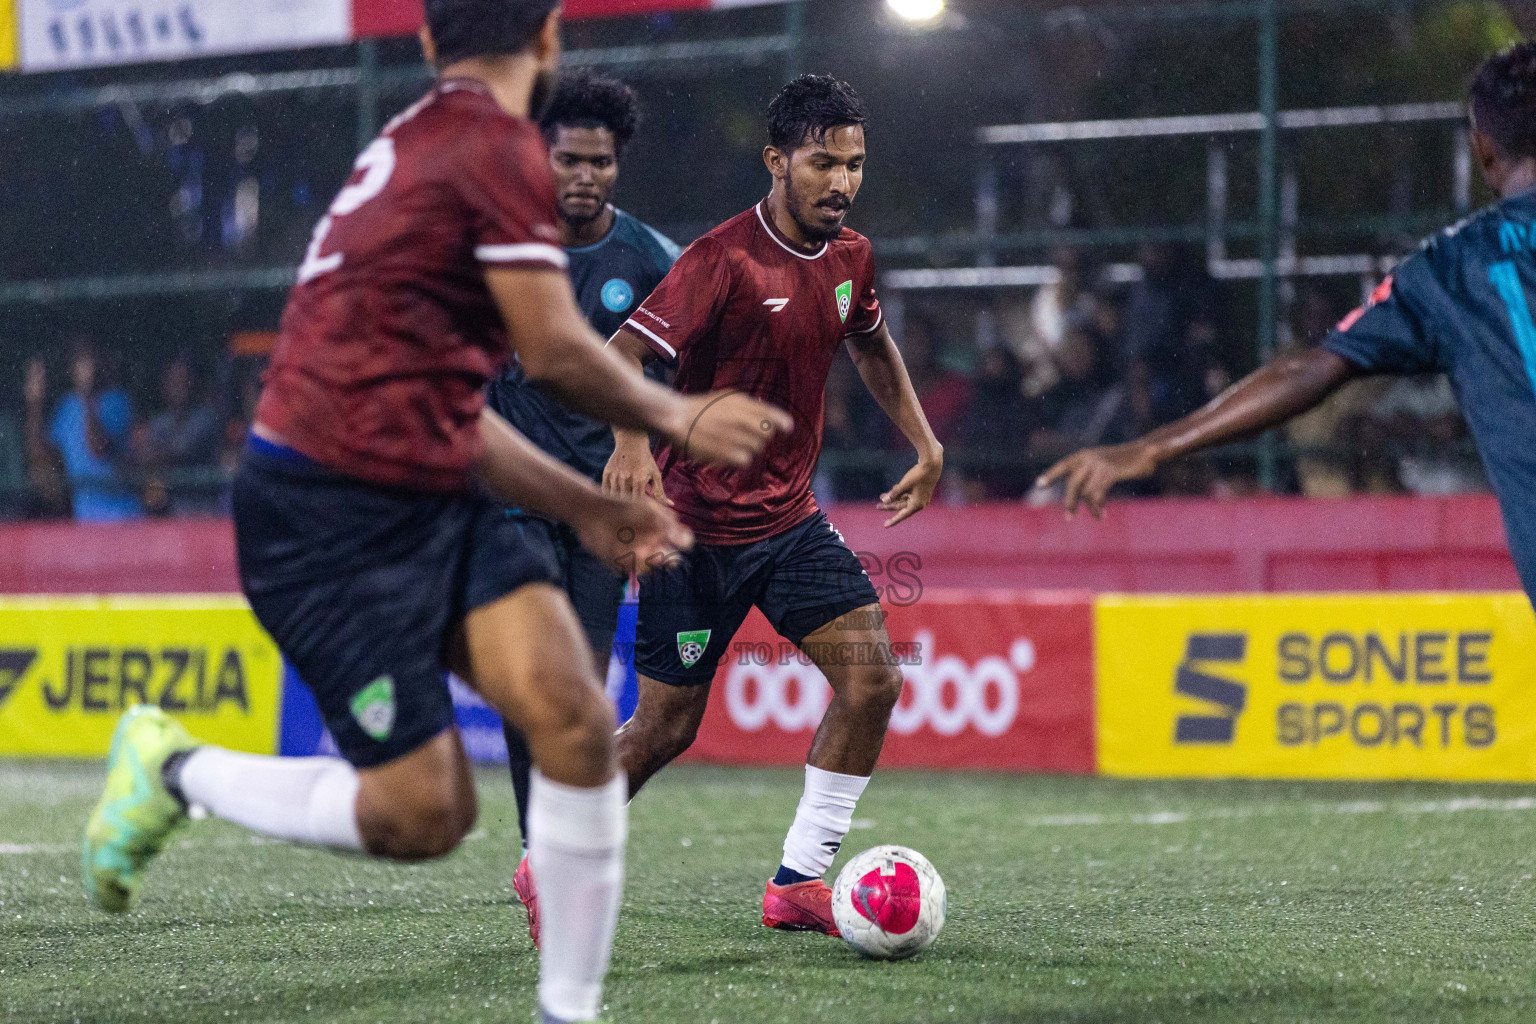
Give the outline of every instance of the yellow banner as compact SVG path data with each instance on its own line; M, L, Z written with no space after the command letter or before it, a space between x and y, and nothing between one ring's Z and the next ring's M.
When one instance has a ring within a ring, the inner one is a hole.
M238 750L270 754L275 752L282 669L280 653L241 599L219 597L115 598L111 597L0 599L0 756L105 756L116 721L125 708L140 703L155 704L181 720L199 740Z
M18 11L16 0L0 0L0 71L12 69L17 64L17 19Z
M1522 594L1429 595L1241 596L1210 598L1103 598L1096 605L1097 737L1100 772L1119 776L1351 779L1536 780L1536 617Z

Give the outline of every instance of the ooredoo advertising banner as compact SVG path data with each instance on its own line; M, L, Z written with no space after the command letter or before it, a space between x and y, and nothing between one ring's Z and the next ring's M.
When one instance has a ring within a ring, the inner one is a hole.
M879 763L888 766L1066 772L1090 772L1094 769L1092 601L1087 596L1039 597L1021 594L929 594L910 604L885 604L885 624L905 682ZM792 645L778 637L756 611L733 640L714 680L709 707L690 756L718 763L801 764L832 693L824 676ZM852 639L834 656L852 663L871 655Z
M37 71L343 43L353 37L350 0L15 0L19 6L22 68L27 71Z
M88 598L0 599L0 756L104 757L119 715L133 704L153 704L178 718L202 741L249 752L275 753L282 659L241 598Z
M1099 767L1106 774L1127 776L1536 781L1536 622L1523 594L1355 595L1322 596L1245 596L1214 598L1101 598L1096 606Z

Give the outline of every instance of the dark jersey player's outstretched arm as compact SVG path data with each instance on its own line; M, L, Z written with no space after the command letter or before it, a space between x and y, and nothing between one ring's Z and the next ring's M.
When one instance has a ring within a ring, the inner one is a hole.
M793 421L787 413L742 394L684 396L649 381L630 364L605 350L603 340L590 328L577 307L567 275L548 269L487 269L486 279L525 371L573 409L623 429L654 432L674 444L686 447L694 459L744 467L759 453L775 431L790 431Z
M878 328L871 333L850 335L845 343L854 364L871 395L916 450L919 461L895 486L882 495L878 508L896 513L883 525L893 527L929 505L943 468L943 449L929 425L897 347L883 319Z
M1084 450L1060 461L1037 480L1039 488L1064 480L1063 501L1069 517L1084 503L1095 517L1101 517L1108 491L1117 483L1151 476L1161 464L1178 457L1262 432L1310 409L1363 372L1356 364L1325 348L1316 348L1297 355L1283 357L1249 375L1194 413L1126 444Z

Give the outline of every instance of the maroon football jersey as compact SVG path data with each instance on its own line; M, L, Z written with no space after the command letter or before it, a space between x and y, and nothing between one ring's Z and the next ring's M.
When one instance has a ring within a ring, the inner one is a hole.
M317 226L291 295L257 412L258 422L305 455L344 474L390 486L439 491L467 487L480 449L478 425L484 385L499 367L508 349L503 323L484 279L486 265L564 269L567 259L558 244L556 193L545 144L534 122L505 114L479 81L447 80L395 118L358 158L352 176Z
M747 469L733 470L686 460L669 446L657 455L667 495L676 503L678 515L705 544L743 544L773 536L808 518L817 509L810 485L821 449L826 381L838 346L849 336L877 331L883 316L874 291L874 269L869 240L848 229L813 254L794 247L773 224L764 201L699 239L683 253L671 271L625 324L676 368L675 387L686 394L735 389L790 411L796 421L792 434L775 436L760 459Z

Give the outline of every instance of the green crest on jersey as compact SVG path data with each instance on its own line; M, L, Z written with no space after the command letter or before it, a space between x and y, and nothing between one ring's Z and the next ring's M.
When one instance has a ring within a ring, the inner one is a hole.
M712 630L700 630L680 632L676 636L680 660L685 668L692 668L703 656L707 647Z
M845 325L851 310L853 288L853 283L850 279L838 286L835 293L839 314L842 321Z
M353 716L365 733L378 742L388 738L392 730L395 718L394 682L391 676L384 675L371 682L352 698L350 708Z

